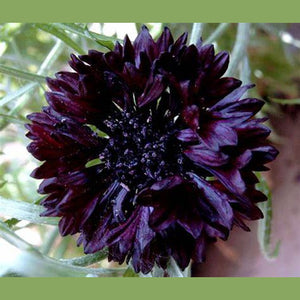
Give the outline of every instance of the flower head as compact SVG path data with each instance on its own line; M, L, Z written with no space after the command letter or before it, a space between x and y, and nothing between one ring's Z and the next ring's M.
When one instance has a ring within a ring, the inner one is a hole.
M259 219L263 215L255 203L266 200L266 196L256 189L257 178L253 172L268 170L264 165L276 157L277 151L265 140L271 131L261 123L266 120L253 117L263 106L263 101L252 98L242 99L243 94L253 85L242 85L241 81L234 78L222 77L228 67L229 55L225 51L215 54L213 45L186 45L187 35L183 34L175 42L167 27L155 42L144 26L133 44L126 36L122 45L117 42L113 50L106 53L90 50L87 55L78 56L71 55L70 65L75 72L58 72L55 79L46 79L51 91L45 93L48 104L41 112L29 114L28 137L33 140L28 147L29 152L44 163L32 172L32 176L43 180L39 188L39 193L48 195L41 203L46 209L43 215L60 217L59 228L62 235L80 233L78 244L83 244L85 253L93 253L105 247L109 248L109 259L122 263L131 259L135 272L148 273L155 264L165 269L171 256L180 268L184 269L192 259L198 263L204 260L206 244L219 238L226 239L234 224L249 231L244 221Z

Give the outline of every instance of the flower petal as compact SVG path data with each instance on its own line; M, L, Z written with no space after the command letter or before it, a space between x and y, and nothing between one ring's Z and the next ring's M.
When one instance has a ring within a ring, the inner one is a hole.
M211 106L211 110L218 110L223 109L229 105L234 103L240 99L240 98L246 91L255 86L252 84L248 84L236 89L233 91L228 95L218 102L212 107Z
M141 107L150 103L156 100L160 97L166 86L165 82L164 81L164 77L160 75L156 75L153 80L148 81L144 92L138 99L138 103L139 107Z
M203 125L205 126L201 127L201 125L198 133L201 139L205 144L207 147L212 149L213 150L217 150L222 146L236 146L238 142L238 136L235 130L233 129L224 122L220 121L214 121Z
M198 145L189 146L184 152L186 156L197 163L206 165L211 166L220 166L226 164L228 161L229 157L220 151L216 152L209 149L202 144Z
M231 229L232 225L233 217L233 211L229 203L229 199L227 195L223 193L195 174L193 173L188 173L190 176L192 181L203 194L203 195L210 205L212 205L215 209L219 219L218 220L219 223L229 229Z
M229 56L228 52L224 51L220 51L215 57L213 61L213 63L210 70L210 76L217 78L221 77L224 74L228 67L229 61Z
M195 142L199 140L199 137L197 133L191 129L189 128L181 130L176 134L177 139L182 141L185 142Z

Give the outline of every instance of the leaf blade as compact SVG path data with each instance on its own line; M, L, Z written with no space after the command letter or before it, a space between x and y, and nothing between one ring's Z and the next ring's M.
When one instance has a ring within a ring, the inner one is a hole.
M7 199L0 196L0 215L4 216L11 217L21 220L25 220L35 224L39 224L58 225L58 218L52 217L40 217L40 215L44 209L42 206L28 203L26 202Z
M35 22L34 26L41 30L46 32L54 36L62 41L68 46L73 49L80 54L84 54L85 52L79 45L66 34L63 30L59 29L56 24L36 23Z
M76 24L72 23L54 23L60 28L73 33L92 40L105 47L110 50L112 50L113 46L116 41L120 41L121 40L113 37L109 37L102 34L97 33L90 31L86 26L85 28Z
M30 83L26 85L23 86L17 90L7 95L0 100L0 106L4 106L5 105L11 101L15 100L15 99L20 97L26 93L30 92L33 88L37 86L38 84L34 82L35 83Z
M1 73L14 77L22 79L39 83L45 83L45 76L40 75L32 73L15 68L10 67L2 64L0 64L0 73Z
M258 225L258 239L261 250L266 259L270 260L278 256L279 252L280 241L277 242L273 250L271 250L271 244L272 222L272 199L271 192L266 181L260 173L256 173L259 180L259 182L256 187L268 197L267 201L258 204L264 215L264 218L259 220Z
M283 99L273 98L269 98L271 102L272 102L283 105L300 105L300 98L292 99Z

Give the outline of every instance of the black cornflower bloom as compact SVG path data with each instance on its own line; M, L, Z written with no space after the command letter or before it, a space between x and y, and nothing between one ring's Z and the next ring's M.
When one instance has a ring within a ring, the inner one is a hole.
M261 123L266 120L252 117L263 107L263 101L252 98L240 98L252 85L241 86L241 81L234 78L222 77L228 67L229 55L225 51L215 55L213 45L186 45L187 34L183 34L175 42L167 27L155 43L151 36L145 26L132 44L126 35L123 45L117 42L113 51L104 53L93 50L82 56L71 55L70 65L75 72L58 72L55 79L46 79L50 90L45 94L49 105L40 112L29 115L28 136L32 141L28 147L29 152L44 163L32 172L32 177L44 179L39 188L39 193L48 195L41 203L46 209L43 215L61 217L59 227L62 235L81 233L77 244L83 244L85 253L93 253L105 247L109 248L109 259L122 263L131 259L135 272L148 273L155 264L165 269L172 256L183 270L192 259L197 262L203 262L206 244L219 238L226 239L234 224L249 231L243 220L254 220L264 217L255 203L266 200L265 195L255 189L255 185L258 181L253 171L267 171L264 165L276 157L278 151L265 140L271 131Z

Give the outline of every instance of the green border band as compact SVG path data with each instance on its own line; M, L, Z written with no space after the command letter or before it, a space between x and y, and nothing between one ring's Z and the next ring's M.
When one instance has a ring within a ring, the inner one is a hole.
M168 299L172 300L181 299L241 299L246 300L251 299L297 299L291 294L292 290L296 292L299 285L299 279L293 278L288 279L280 278L203 278L186 278L182 279L178 278L139 278L135 279L127 278L96 278L74 279L60 278L56 279L52 278L37 279L13 278L7 279L0 279L1 299L22 299L27 298L32 300L39 299L47 300L54 299L141 299Z
M300 21L299 5L299 0L287 0L283 1L267 0L250 0L246 1L238 0L213 1L197 0L186 0L182 1L174 0L124 0L115 1L87 0L83 1L77 0L59 0L43 1L39 0L13 1L9 1L3 0L1 4L0 21L4 22L133 22L131 21L140 22L287 22L291 23Z
M280 22L300 22L299 0L271 1L254 0L248 1L237 0L209 1L198 0L172 1L155 0L141 1L134 1L124 0L119 2L98 0L72 1L57 0L45 1L29 0L16 2L3 0L1 4L0 15L0 22L142 22ZM169 278L152 279L144 278L47 278L43 279L17 278L0 278L0 291L1 299L53 299L88 299L168 299L172 300L179 299L243 299L297 299L298 289L300 282L300 278L187 278L183 279Z

